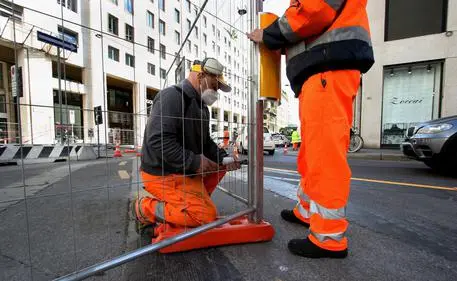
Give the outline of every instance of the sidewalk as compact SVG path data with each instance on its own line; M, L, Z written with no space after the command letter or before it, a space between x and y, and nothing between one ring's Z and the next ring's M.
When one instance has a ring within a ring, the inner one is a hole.
M362 149L355 153L347 153L348 159L357 159L376 160L380 160L403 161L407 161L411 159L403 155L400 149L370 149ZM297 156L299 151L292 151L289 147L287 154L289 156ZM283 148L280 148L280 151L276 151L279 153L283 153Z

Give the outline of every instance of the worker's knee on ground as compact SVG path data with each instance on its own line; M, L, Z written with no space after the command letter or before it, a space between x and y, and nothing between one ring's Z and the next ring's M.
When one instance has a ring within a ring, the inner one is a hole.
M206 224L215 221L217 217L217 211L214 205L207 205L209 206L205 206L203 210L195 210L197 211L193 212L192 217L200 224Z

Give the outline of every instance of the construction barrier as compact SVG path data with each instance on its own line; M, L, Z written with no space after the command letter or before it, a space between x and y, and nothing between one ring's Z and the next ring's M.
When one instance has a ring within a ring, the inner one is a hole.
M97 158L94 147L87 145L72 145L68 146L58 145L13 145L9 144L0 146L0 163L15 163L19 164L23 163L27 164L32 163L55 162L54 161L70 159L71 160L93 160Z

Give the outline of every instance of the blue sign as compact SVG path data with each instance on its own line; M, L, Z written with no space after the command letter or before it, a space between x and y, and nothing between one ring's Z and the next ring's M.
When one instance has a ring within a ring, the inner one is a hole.
M78 51L77 50L77 46L74 42L73 40L68 40L64 36L63 40L62 38L55 37L37 30L37 36L38 40L55 46L61 48L74 52Z

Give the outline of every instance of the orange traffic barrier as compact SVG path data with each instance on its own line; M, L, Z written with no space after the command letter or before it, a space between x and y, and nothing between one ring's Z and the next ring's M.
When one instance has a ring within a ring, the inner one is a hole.
M113 157L122 157L122 154L120 149L120 145L116 145L115 147L115 151Z
M134 149L126 149L125 148L124 153L135 153L138 151Z
M288 149L287 144L284 144L284 147L283 152L285 156L288 152Z
M240 218L227 223L219 227L207 231L159 250L160 253L168 253L188 251L196 249L206 248L227 245L271 241L275 233L274 228L267 222L263 221L257 224L255 223L249 222L246 216ZM158 236L152 239L153 244L185 232L185 228L161 224L157 230Z

